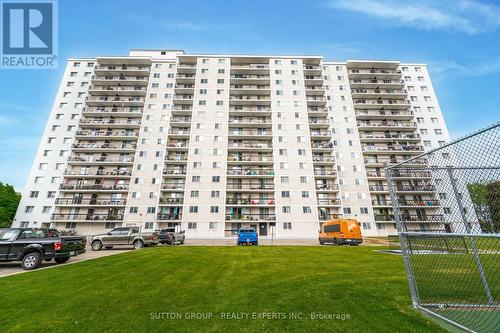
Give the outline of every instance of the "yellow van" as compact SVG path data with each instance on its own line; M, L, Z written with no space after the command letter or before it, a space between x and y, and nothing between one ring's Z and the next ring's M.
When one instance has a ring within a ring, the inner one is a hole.
M332 243L335 245L342 245L346 244L353 245L357 245L362 243L362 239L361 230L358 222L354 219L336 219L323 223L319 232L319 242L322 246L325 243Z

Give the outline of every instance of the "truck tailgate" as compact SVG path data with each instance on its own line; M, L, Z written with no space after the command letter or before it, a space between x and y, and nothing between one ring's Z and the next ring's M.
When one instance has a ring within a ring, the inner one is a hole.
M85 248L86 242L86 238L81 236L65 236L61 237L62 248L60 252L68 252L82 250Z

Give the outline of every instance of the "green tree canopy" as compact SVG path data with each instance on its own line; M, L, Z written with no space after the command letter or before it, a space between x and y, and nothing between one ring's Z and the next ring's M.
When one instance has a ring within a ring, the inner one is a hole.
M10 227L11 224L15 216L16 211L21 198L21 195L14 190L13 186L0 182L0 227Z

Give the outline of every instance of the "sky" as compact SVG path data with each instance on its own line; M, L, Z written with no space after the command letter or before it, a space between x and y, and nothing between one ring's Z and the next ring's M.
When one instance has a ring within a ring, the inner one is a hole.
M0 70L0 181L14 185L19 191L24 187L62 76L66 59L72 57L93 57L101 55L126 55L132 48L165 49L182 49L189 53L234 54L283 54L322 55L327 60L374 59L424 63L428 64L433 83L452 138L457 138L500 120L500 1L482 0L330 0L310 1L294 0L211 1L95 0L76 1L59 0L59 27L58 31L59 67L55 70Z

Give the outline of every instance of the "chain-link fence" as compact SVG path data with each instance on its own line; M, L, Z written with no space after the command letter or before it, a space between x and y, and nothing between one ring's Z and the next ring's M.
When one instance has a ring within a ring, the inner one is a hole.
M480 332L500 332L500 123L488 128L427 153L386 168L386 173L399 234L401 249L405 263L413 305L466 330Z

